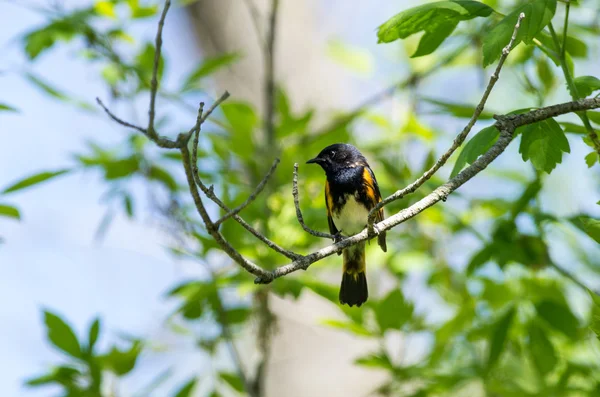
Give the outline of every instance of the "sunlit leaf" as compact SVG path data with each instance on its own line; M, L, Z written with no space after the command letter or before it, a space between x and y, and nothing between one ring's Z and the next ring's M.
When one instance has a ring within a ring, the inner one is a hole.
M460 1L441 1L422 5L408 9L396 15L380 26L377 34L379 43L388 43L399 39L403 39L421 31L425 32L420 41L419 46L413 57L427 55L436 50L439 46L454 30L459 22L479 17L488 17L494 10L481 2L473 1Z
M94 9L99 15L115 19L117 16L115 11L113 2L109 1L96 1L94 5Z
M363 336L372 336L371 332L362 326L353 322L347 322L335 320L323 320L322 323L323 324L334 328L348 331L356 335Z
M353 47L340 40L333 40L328 43L327 50L329 56L336 62L352 71L363 74L368 74L372 72L373 68L373 61L371 53L366 50Z
M475 107L467 104L458 103L445 101L437 99L431 98L422 98L422 100L437 106L439 109L438 113L447 113L459 118L471 118L475 111ZM478 119L481 120L492 119L495 112L485 111L484 109L481 113Z
M556 4L557 0L532 0L515 9L503 18L499 23L486 33L483 42L483 66L486 67L499 58L503 49L509 42L515 27L518 18L521 13L525 13L525 18L523 19L515 41L515 46L522 41L529 44L535 37L551 20L556 10Z
M597 161L598 163L598 153L596 152L591 152L585 157L585 161L588 167L589 168L591 168Z

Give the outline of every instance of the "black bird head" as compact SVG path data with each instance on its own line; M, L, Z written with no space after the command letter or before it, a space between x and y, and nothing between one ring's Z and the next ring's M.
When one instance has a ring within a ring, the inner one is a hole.
M322 150L317 157L307 161L307 164L315 163L321 166L327 174L332 173L345 168L350 168L367 165L366 159L357 148L349 144L338 143L329 146Z

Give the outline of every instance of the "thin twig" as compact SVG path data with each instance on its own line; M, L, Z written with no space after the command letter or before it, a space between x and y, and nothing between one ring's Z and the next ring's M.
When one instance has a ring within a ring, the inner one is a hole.
M214 110L224 101L231 95L228 91L225 91L213 104L208 110L207 112L197 118L196 124L189 130L187 134L181 138L189 140L191 136L194 132L200 125L204 123ZM201 103L202 107L205 104Z
M180 149L182 154L184 167L187 181L193 200L197 210L203 221L208 232L227 255L247 271L260 277L269 276L269 272L263 269L245 258L234 248L230 244L215 227L210 218L203 203L198 191L193 174L190 153L186 145L182 145Z
M162 39L162 31L168 10L171 4L171 0L165 0L165 5L162 12L158 25L155 42L155 50L151 84L149 111L148 133L150 137L156 137L157 134L154 127L155 115L155 108L156 96L158 89L158 74L161 55Z
M275 170L281 159L277 158L273 163L271 167L261 181L256 187L254 191L242 204L228 212L215 222L215 225L218 226L226 220L242 211L246 207L255 200L262 191Z
M148 135L147 130L139 126L135 125L132 124L121 119L117 116L112 113L104 104L101 100L101 99L97 97L96 100L98 104L102 107L106 114L116 122L126 127L131 128L137 130L143 134L147 136Z
M199 134L199 127L196 131L196 125L200 126L206 118L207 114L213 110L215 106L213 105L206 114L202 114L200 108L198 114L197 123L191 131L194 132L198 131L198 133L194 133L194 139L192 147L192 159L191 163L193 180L206 196L220 207L228 214L233 211L217 197L214 192L212 186L210 188L205 185L200 178L197 162L197 153ZM283 248L259 232L238 215L235 214L231 216L244 228L270 248L288 258L294 260L301 258L302 256L289 250ZM221 98L225 100L229 94L226 92ZM201 122L198 124L198 119ZM202 107L203 103L199 105Z
M487 87L469 122L453 142L451 146L437 161L431 168L415 181L403 189L397 191L393 194L380 202L370 211L367 224L370 234L376 233L373 227L376 217L380 209L392 202L398 200L415 191L434 175L446 162L451 156L457 148L461 146L482 112L484 110L485 104L493 88L499 77L501 69L516 40L517 33L520 27L521 21L525 18L525 14L521 13L514 28L512 36L507 46L503 49L501 57L495 70L491 77Z
M265 48L266 46L260 26L260 15L256 6L253 0L245 0L245 3L250 15L257 38L260 47Z
M567 34L568 30L568 26L570 7L570 2L571 1L567 0L565 14L565 18L563 28L563 43L561 49L560 48L561 53L561 57L565 58L566 52Z
M274 64L275 60L275 43L279 0L271 0L271 6L267 36L267 46L264 54L265 58L265 91L264 126L266 142L270 144L275 142L275 133L274 122L275 108L274 104L275 96L275 68ZM274 148L269 147L266 149L270 150Z
M335 240L335 236L330 234L317 231L310 228L305 224L302 213L300 207L299 201L298 178L298 163L294 163L293 183L292 192L295 206L297 219L300 224L305 231L314 236L324 238L331 239Z
M116 122L126 127L134 129L142 133L149 139L153 141L160 147L168 149L175 149L179 147L177 142L161 136L155 135L154 137L150 136L147 130L139 126L132 124L121 119L112 113L104 104L99 98L96 98L97 103L101 106L107 115Z

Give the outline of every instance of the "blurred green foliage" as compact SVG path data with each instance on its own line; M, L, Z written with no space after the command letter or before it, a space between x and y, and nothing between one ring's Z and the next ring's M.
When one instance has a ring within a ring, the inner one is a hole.
M338 286L322 280L337 258L275 281L269 288L272 293L296 299L308 289L339 308L346 320L323 319L323 325L382 342L379 349L356 360L356 365L384 370L390 376L377 392L389 396L487 395L492 396L600 396L600 362L598 354L600 331L600 298L592 292L584 299L573 300L573 289L582 288L578 271L599 275L598 245L590 247L590 242L600 243L600 220L589 213L567 218L548 212L539 199L546 178L562 161L574 141L582 139L593 150L584 160L596 173L598 158L584 123L550 120L520 128L520 154L532 166L491 167L484 176L489 184L504 183L516 194L501 196L454 193L445 205L435 206L390 233L388 255L369 249L370 274L382 274L393 281L393 287L382 291L374 281L370 301L358 310L337 305ZM333 116L325 128L316 129L314 119L318 105L297 112L284 86L279 85L275 102L275 144L264 142L263 123L255 105L234 100L226 101L204 127L200 139L199 166L201 177L231 208L244 201L277 155L282 160L266 192L242 212L244 218L282 246L306 253L320 244L298 226L290 193L292 164L312 157L329 143L358 141L376 171L384 195L409 184L435 162L438 142L454 135L428 126L426 112L459 119L472 115L473 105L412 95L413 107L401 124L367 107ZM166 323L212 357L262 311L250 298L266 287L253 285L253 277L225 259L220 267L207 258L219 250L195 213L183 179L180 154L159 150L144 137L125 129L123 143L108 148L89 141L87 152L76 154L69 169L42 172L4 187L0 197L68 173L91 171L101 175L107 188L108 213L100 229L105 234L115 211L136 220L140 215L133 188L134 180L149 186L157 215L170 224L174 237L170 250L174 256L192 257L208 270L206 278L187 281L173 288L166 296L178 306ZM445 58L452 43L466 43L457 54L455 64L480 67L492 64L508 43L519 13L526 13L517 41L506 67L519 76L523 86L513 94L526 97L538 106L547 105L546 98L572 78L580 97L590 95L600 88L597 77L573 75L577 59L587 60L589 46L600 39L598 24L570 20L566 38L548 29L549 22L561 23L567 2L554 0L508 1L455 1L429 3L401 12L380 26L377 35L380 43L410 38L404 49L412 57ZM49 14L47 23L23 34L23 50L32 63L60 45L78 49L82 63L95 65L116 101L127 103L149 95L155 45L138 40L128 33L133 24L154 22L161 4L142 5L138 0L95 1L89 8ZM58 384L67 396L101 396L104 374L122 377L134 370L147 341L132 339L99 351L95 346L102 332L100 318L94 321L83 339L56 313L43 312L48 340L68 361L27 382L32 387ZM158 108L158 126L172 137L192 126L198 100L216 96L209 83L212 76L240 59L239 54L225 54L204 60L173 86L160 85L160 100L190 108L189 124L172 119ZM302 170L301 195L305 220L314 229L326 230L324 207L322 175L317 169ZM231 219L221 225L221 233L244 255L268 269L283 263L282 258L261 244ZM225 389L245 394L245 380L227 367L188 380L172 393L177 397L188 396L209 377L216 397ZM425 334L431 341L418 361L407 363L384 346L385 335L400 332L409 337ZM455 159L452 177L483 154L499 137L494 127L485 127L472 136ZM427 293L438 297L437 308L420 309L419 302L404 295L407 279L413 272L425 275ZM359 72L369 68L369 58L338 41L330 47L331 57ZM53 99L88 109L90 105L74 98L30 72L24 76ZM453 65L427 70L413 62L405 88L418 93L419 83L430 74L442 74ZM389 215L421 199L444 179L437 175L416 193L385 208ZM552 243L562 239L580 263L574 269L555 262ZM191 325L206 320L219 325L220 332L210 337L196 334ZM595 0L570 3L571 12L600 12ZM353 136L361 121L368 124L374 138L364 142ZM17 207L0 203L0 216L20 219ZM408 152L416 146L423 159L417 166L406 160ZM159 79L169 73L169 59L160 61ZM595 129L600 125L598 112L587 112ZM9 104L0 104L0 111L17 111ZM417 44L409 36L424 31ZM483 112L481 120L490 120L494 112ZM448 315L431 315L438 309Z

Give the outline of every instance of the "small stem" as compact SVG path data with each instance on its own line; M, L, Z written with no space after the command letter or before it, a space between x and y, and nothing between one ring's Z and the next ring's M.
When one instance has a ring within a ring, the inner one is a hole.
M565 59L566 47L567 37L568 25L570 6L570 0L567 0L565 17L563 29L563 43L561 49L561 57Z
M581 99L576 86L566 63L566 57L563 44L563 51L560 52L561 56L559 58L561 67L571 95L573 100L577 100ZM600 141L597 134L591 124L586 112L582 111L576 113L581 120L588 132L588 136L593 144L595 150L600 157ZM551 22L548 26L552 39L557 51L560 51L560 46L559 39Z

